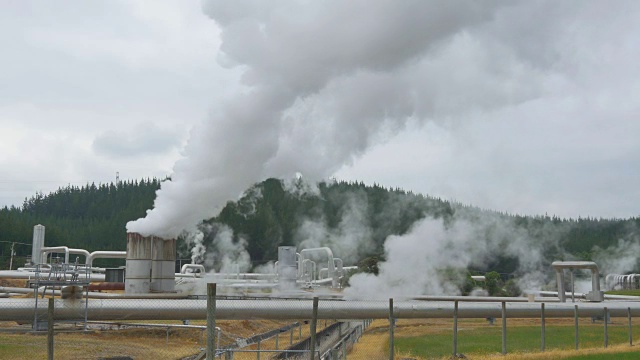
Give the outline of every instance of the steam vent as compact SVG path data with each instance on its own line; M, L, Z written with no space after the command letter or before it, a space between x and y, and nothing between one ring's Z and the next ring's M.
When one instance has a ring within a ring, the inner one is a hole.
M137 294L155 292L174 292L175 282L176 239L165 239L154 236L145 237L137 233L127 233L127 248L125 282L125 292L129 294Z

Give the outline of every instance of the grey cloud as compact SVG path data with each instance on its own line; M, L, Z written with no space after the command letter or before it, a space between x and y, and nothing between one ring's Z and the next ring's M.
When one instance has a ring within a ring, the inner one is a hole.
M133 131L129 132L119 131L108 131L97 136L93 142L92 147L97 154L110 157L125 157L147 155L161 155L170 151L181 144L181 138L175 133L166 129L162 129L152 124L147 123L136 127Z

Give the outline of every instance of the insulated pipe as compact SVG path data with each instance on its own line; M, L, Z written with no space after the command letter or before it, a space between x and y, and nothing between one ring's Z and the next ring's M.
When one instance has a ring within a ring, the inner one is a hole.
M340 277L344 276L343 267L343 262L341 258L333 258L334 264L337 268L338 276Z
M195 271L198 270L201 275L207 274L204 266L199 264L186 264L182 266L180 273L182 274L186 274L188 269L193 269L192 273L198 273L198 272Z
M36 279L36 273L31 271L23 271L13 270L11 271L0 271L0 278L23 279ZM98 274L92 273L87 275L90 281L105 282L105 274ZM83 277L84 279L84 274Z
M603 301L603 293L600 289L599 274L598 268L596 262L586 261L554 261L551 265L556 272L559 298L561 302L565 302L566 300L564 281L564 269L587 269L592 271L592 291L587 294L587 300L592 301L599 302Z
M166 299L187 299L189 295L176 293L157 293L135 294L109 293L93 292L89 291L87 296L91 299ZM0 293L5 292L20 294L33 294L35 290L28 288L6 287L0 287ZM49 288L41 287L37 291L38 295L43 295L60 296L62 291ZM14 301L25 300L23 299L10 299ZM84 297L84 292L82 296Z
M304 259L302 263L303 268L303 272L302 274L303 278L307 274L309 274L309 280L310 282L316 280L316 262L313 261L309 259Z
M331 249L327 247L320 247L320 248L302 249L300 253L303 263L306 255L314 253L325 253L328 259L327 264L328 262L329 275L332 279L332 287L338 287L338 279L335 272L334 257ZM299 275L301 272L299 269Z
M137 299L120 299L87 300L87 319L94 321L119 319L136 320L171 320L188 319L199 320L206 319L206 300L166 300L150 299L140 303ZM216 300L216 318L222 320L263 319L279 320L292 319L310 319L312 315L312 307L311 300L272 300L266 301ZM389 301L327 301L319 302L318 319L387 319L389 315ZM393 313L395 318L453 318L454 302L444 303L434 303L415 301L394 301ZM35 299L0 299L0 321L32 321L35 307ZM601 316L606 305L611 316L623 317L628 315L628 308L633 316L640 316L640 304L636 302L612 302L607 304L597 303L581 303L580 312L581 316ZM474 318L501 317L502 313L501 303L459 303L458 318ZM60 320L77 319L78 315L85 307L85 301L71 301L55 299L55 319ZM515 318L539 318L541 309L538 303L506 303L506 317ZM557 303L546 303L544 316L574 318L575 304ZM45 311L47 304L41 301L37 303L39 311Z
M49 253L65 252L65 259L64 263L67 264L69 263L69 248L66 246L57 246L55 247L42 247L40 251L41 251L41 254L44 254L44 259L41 259L41 261L46 262L46 259Z
M32 249L31 264L37 264L43 263L41 256L42 254L41 250L44 245L45 231L45 227L40 224L34 226L33 232L32 245Z
M87 265L88 267L92 267L93 261L94 260L98 258L120 258L125 259L126 257L127 252L125 251L95 251L91 253L90 253L87 259Z

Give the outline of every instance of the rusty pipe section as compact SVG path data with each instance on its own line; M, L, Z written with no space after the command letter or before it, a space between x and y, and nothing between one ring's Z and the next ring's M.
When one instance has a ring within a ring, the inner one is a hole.
M88 299L87 311L88 319L93 321L122 319L133 320L147 320L206 319L206 300L121 299ZM284 320L289 319L307 319L312 317L312 299L304 300L218 300L216 306L216 318L225 320L258 319ZM389 315L388 301L338 301L326 300L319 303L318 318L323 319L387 319ZM454 302L396 301L394 305L393 313L395 318L452 318L454 310ZM36 304L34 299L0 299L0 321L32 321ZM581 303L579 307L579 316L601 316L606 306L612 316L627 316L627 309L630 308L632 316L640 316L640 302ZM458 304L458 318L476 318L501 317L501 302L491 303L464 302ZM84 301L74 301L55 299L55 317L59 320L77 319L79 313L84 313ZM506 304L506 315L511 318L539 318L541 307L539 303L510 303ZM545 317L574 317L575 304L559 303L545 303ZM38 301L38 311L46 312L47 302Z

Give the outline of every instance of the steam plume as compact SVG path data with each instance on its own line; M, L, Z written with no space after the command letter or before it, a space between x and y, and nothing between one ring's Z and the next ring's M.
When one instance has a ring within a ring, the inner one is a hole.
M459 104L471 104L470 110L491 108L501 104L528 99L532 81L524 81L526 73L516 66L496 67L480 39L469 36L467 30L482 25L493 18L502 5L498 2L447 1L443 2L405 1L309 2L206 1L203 10L223 29L219 60L225 66L241 68L243 89L211 112L210 118L193 131L182 160L175 164L171 180L164 182L157 194L153 209L145 217L127 225L128 231L174 238L184 229L191 229L201 220L215 215L228 200L233 199L252 184L266 177L288 177L299 171L311 181L327 177L367 149L371 144L401 129L409 119L424 121L436 114L446 116L460 112ZM449 77L442 77L442 66L451 62L465 62L470 58L476 59L465 71L476 74L475 80L485 84L482 88L452 83Z

